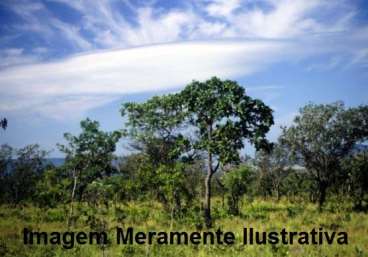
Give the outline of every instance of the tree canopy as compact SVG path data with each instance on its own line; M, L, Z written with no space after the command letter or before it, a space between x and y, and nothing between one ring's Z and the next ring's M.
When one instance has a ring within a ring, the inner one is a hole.
M179 157L190 156L190 152L194 153L201 152L207 156L207 176L205 182L206 191L204 205L204 216L207 226L211 226L210 204L211 192L211 178L221 165L225 165L229 163L240 163L239 151L244 147L244 141L248 139L258 149L270 149L269 145L265 137L273 122L272 110L260 100L247 96L244 89L234 81L224 80L214 77L204 82L194 81L188 85L180 92L159 97L154 97L143 103L127 103L123 105L122 115L128 115L127 125L130 129L130 134L143 144L147 151L152 150L149 154L154 162L160 161L166 164L168 160L178 160ZM167 158L166 162L161 158Z
M337 102L332 104L309 104L300 109L300 113L294 118L294 124L288 128L284 128L282 137L282 142L289 148L296 158L302 160L304 164L314 179L318 187L319 199L320 206L324 204L327 189L341 176L341 162L352 150L356 143L367 140L368 136L368 106L362 106L346 109L342 102Z

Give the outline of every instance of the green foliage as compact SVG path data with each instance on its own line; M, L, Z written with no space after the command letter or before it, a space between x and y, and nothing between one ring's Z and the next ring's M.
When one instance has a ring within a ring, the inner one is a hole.
M187 85L180 95L188 115L190 124L196 128L198 132L198 139L195 144L196 148L218 156L219 161L223 164L234 162L239 162L239 155L238 150L244 148L244 139L248 139L255 144L257 149L268 148L268 145L265 136L273 124L272 110L260 100L252 98L246 95L243 87L239 86L237 82L228 80L223 81L215 77L204 82L194 81L191 84Z
M289 168L286 176L282 180L281 187L280 196L287 196L291 200L296 199L301 196L306 197L311 197L312 193L314 193L314 181L311 179L309 173L303 168L297 166L293 168Z
M88 119L81 121L82 132L78 136L74 136L68 133L63 134L67 142L68 140L68 145L58 145L60 150L61 151L66 154L66 161L63 168L67 170L71 175L72 178L76 178L79 182L76 189L80 200L81 199L85 190L88 185L97 179L110 175L116 172L116 168L114 167L112 162L114 158L113 154L116 148L116 144L122 135L120 131L108 132L104 132L99 129L99 123L96 121L92 121Z
M167 245L147 244L119 245L115 243L115 226L126 228L132 226L135 231L170 231L165 213L161 204L151 200L147 201L134 201L116 206L125 211L125 217L123 223L115 220L113 211L100 214L84 203L78 203L77 209L85 210L79 212L80 217L79 221L87 221L90 215L89 223L79 222L73 231L93 231L105 229L111 241L108 245L77 245L68 251L60 246L46 245L23 245L20 231L25 227L41 231L64 231L65 222L62 218L63 212L62 208L58 207L46 210L30 206L19 207L15 210L13 206L0 205L0 254L7 257L26 256L32 257L39 256L50 256L77 257L88 256L92 257L105 256L161 256L212 256L255 256L342 256L346 257L367 256L366 248L367 242L366 232L368 228L367 212L353 212L349 201L341 201L339 211L319 213L314 205L302 200L294 204L284 199L277 202L272 200L256 199L251 203L247 202L241 206L242 216L218 215L214 231L220 228L224 231L233 231L236 235L237 242L232 246L216 245ZM259 231L280 231L283 227L290 231L309 231L313 228L321 226L326 231L349 231L349 244L342 246L337 244L327 245L309 246L296 244L284 245L242 245L242 230L244 226L253 228ZM187 218L174 223L173 231L183 231L190 232L202 230L200 216L193 217L198 211L189 212ZM214 210L223 210L218 198L214 198L213 204ZM188 218L193 214L192 220Z
M13 148L6 144L2 144L0 147L0 175L3 176L4 176L8 168L10 167L13 153Z
M280 140L274 144L267 143L266 135L273 123L272 110L260 100L249 97L237 82L214 77L204 82L194 81L178 93L154 97L142 103L125 103L120 111L127 121L123 131L105 132L100 129L98 122L87 119L81 122L81 133L77 136L65 133L66 145L59 145L59 149L66 154L65 164L57 168L45 163L46 152L41 150L38 145L31 145L17 151L4 144L0 149L0 202L18 205L2 205L0 209L0 256L99 256L135 255L156 256L290 256L298 255L307 256L365 256L366 213L353 211L368 208L368 165L367 152L359 153L352 151L356 143L367 141L368 129L368 106L361 106L347 109L340 103L321 105L310 104L302 108L290 128L284 128ZM26 246L19 243L19 232L22 227L46 231L61 230L68 220L67 229L75 229L111 232L116 226L133 226L141 231L173 230L199 231L212 225L211 208L218 227L232 231L245 225L270 231L283 227L292 229L309 227L316 224L329 230L348 228L355 242L342 250L334 246L315 248L300 248L296 245L285 246L249 247L239 244L229 247L220 246L162 247L155 245L117 247L112 245L76 247L68 251L52 246L40 247ZM119 159L118 165L114 165L116 144L123 135L128 136L134 152ZM257 152L254 161L240 157L246 140L255 145ZM317 195L321 207L328 189L334 193L326 204L324 213L318 213L314 204L307 202L306 194L313 202ZM276 197L278 201L265 200L270 196Z
M208 157L208 175L206 179L205 210L208 223L210 223L210 191L211 177L221 165L240 161L239 150L243 148L245 139L249 139L258 149L265 148L270 149L265 136L273 122L272 110L261 101L257 99L253 99L245 94L245 90L234 81L227 80L223 81L215 77L204 82L194 81L185 87L181 92L160 97L156 96L143 103L127 103L123 105L121 112L123 116L127 116L128 133L135 141L135 148L141 151L147 156L149 164L142 169L152 176L151 184L158 192L158 196L164 203L168 203L167 194L170 183L165 182L180 177L175 173L165 172L169 170L176 170L180 162L192 161L198 153L205 152ZM171 193L178 197L179 189ZM215 160L219 161L217 165L213 167Z
M239 202L241 198L248 190L249 185L251 182L251 178L252 172L251 168L245 165L240 165L240 166L224 174L223 179L223 184L225 188L227 193L227 197L228 211L230 214L237 215L239 214Z
M179 94L188 117L188 122L196 132L196 138L192 144L194 149L204 152L207 156L207 176L205 180L204 215L206 226L212 227L211 210L211 179L221 165L240 162L239 150L244 147L244 141L247 140L254 144L257 149L264 149L269 150L270 146L265 137L270 128L273 124L272 110L260 100L252 98L246 95L243 87L239 86L237 82L228 80L223 81L216 77L214 77L204 82L194 81L185 87ZM213 165L217 159L217 165Z
M122 171L131 179L135 179L135 186L128 182L130 189L139 189L138 192L149 192L165 205L165 209L170 210L175 217L180 214L182 207L182 198L188 195L184 183L184 176L185 168L183 163L192 159L189 148L190 144L189 140L182 133L182 128L186 125L183 123L186 115L182 108L181 101L177 94L158 97L154 97L143 103L128 103L124 104L121 111L123 116L127 116L128 120L126 124L128 130L128 134L134 141L132 145L135 149L140 151L142 154L129 157L140 161L134 163L135 167L130 164L130 160L126 158Z
M333 104L319 105L309 104L300 109L300 113L294 120L294 124L288 128L284 128L281 140L288 147L295 157L303 161L304 165L310 173L317 186L320 206L323 204L326 198L327 189L341 180L344 176L341 172L341 162L351 151L356 143L367 139L368 135L368 106L362 106L354 108L345 109L342 103L338 102Z
M121 111L122 116L127 116L128 120L126 124L125 124L128 129L128 133L135 141L134 147L148 155L153 165L156 166L163 163L166 164L177 160L185 150L187 150L189 143L180 132L180 128L184 125L182 123L186 115L182 108L180 99L178 95L172 94L173 95L156 96L143 103L125 103L122 108Z
M356 210L368 210L368 197L367 199L368 191L368 151L364 151L350 156L344 161L343 165L345 170L348 174L348 184L350 189L350 193L353 199Z
M9 177L9 171L11 168L12 161L13 149L8 145L4 144L0 146L0 201L2 202L6 202L6 196L8 195L7 188L7 184Z
M46 211L44 219L45 222L64 222L66 218L65 211L61 210L63 209L53 208L51 208Z
M110 183L114 181L112 181L107 179L98 179L88 184L85 194L85 199L88 204L96 207L101 205L105 205L105 207L108 207L108 202L109 200L114 198L114 185Z
M256 153L256 165L258 169L259 177L260 181L260 185L259 189L261 194L265 196L268 195L274 195L278 200L281 196L283 187L286 186L284 182L286 177L290 174L291 170L291 164L288 150L284 146L280 144L274 144L272 151L269 152L261 150Z
M3 173L2 178L4 184L3 187L5 195L4 197L8 202L17 203L28 200L32 201L32 197L35 195L36 189L36 185L39 180L42 176L44 169L48 167L45 158L48 152L41 150L39 145L35 144L36 145L29 145L16 151L15 152L16 159L10 162L10 171ZM1 150L8 153L4 155L9 157L12 151L8 148L4 148Z
M57 168L53 168L44 171L41 177L38 181L36 185L36 191L35 198L37 205L44 207L54 207L60 203L65 201L67 197L67 189L70 185L70 181L67 178L65 173L63 169Z

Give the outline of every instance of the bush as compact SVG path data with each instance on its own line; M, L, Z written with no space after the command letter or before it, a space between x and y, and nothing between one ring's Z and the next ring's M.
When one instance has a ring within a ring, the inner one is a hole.
M239 207L239 203L241 198L247 191L247 187L250 183L251 172L251 168L245 165L242 165L237 168L225 174L223 178L223 183L227 193L227 200L228 210L229 214L236 215L240 215Z

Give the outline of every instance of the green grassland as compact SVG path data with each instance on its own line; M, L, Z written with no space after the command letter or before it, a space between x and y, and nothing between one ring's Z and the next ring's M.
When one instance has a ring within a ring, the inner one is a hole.
M324 256L359 257L368 256L368 214L361 212L352 212L349 203L330 200L321 214L316 205L300 200L291 201L284 199L277 201L270 199L242 200L241 216L229 216L222 206L221 199L215 197L213 207L213 216L215 220L214 230L233 231L236 235L236 244L228 246L220 245L146 245L117 245L115 241L115 231L116 227L126 228L131 226L137 231L194 231L199 229L198 224L199 214L195 209L180 219L171 219L170 213L166 212L159 203L151 201L138 201L115 205L92 207L82 203L76 206L76 217L73 231L87 231L101 229L101 223L104 230L109 231L111 243L104 247L97 245L76 245L71 249L65 249L61 246L41 245L35 245L31 246L23 244L22 231L24 227L37 231L66 231L67 206L50 209L42 209L30 206L20 206L14 207L3 205L0 209L0 256L25 256L79 256L83 257L106 256L189 256L247 256L251 257L272 256ZM314 228L322 228L326 231L346 231L350 237L347 245L332 244L314 245L285 245L281 244L273 245L242 245L242 227L252 227L260 231L280 231L283 227L290 231L309 231Z

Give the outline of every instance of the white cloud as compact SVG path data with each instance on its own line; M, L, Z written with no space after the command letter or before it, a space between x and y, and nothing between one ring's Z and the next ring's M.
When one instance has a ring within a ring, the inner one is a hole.
M24 54L24 49L22 48L8 48L4 49L0 49L0 60L1 60L0 64L0 68L4 68L13 66L31 63L38 61L40 61L38 57L34 55Z
M0 72L0 112L15 112L24 111L60 119L72 113L76 115L114 100L121 95L170 89L186 84L192 79L205 79L214 75L234 78L252 73L266 68L268 64L284 60L289 61L303 60L307 57L324 54L329 56L327 63L322 62L315 65L306 65L311 69L325 70L340 67L342 62L352 65L367 65L368 56L367 52L368 34L367 27L355 25L353 21L358 10L347 0L328 1L324 0L260 0L254 1L240 0L190 1L183 7L164 9L153 4L136 5L128 1L115 1L97 0L92 4L87 0L72 1L62 0L53 0L71 7L80 15L81 21L75 24L60 20L43 4L11 4L9 8L15 12L25 23L14 26L15 32L30 32L45 40L45 44L25 52L22 48L1 50L2 64ZM70 47L71 57L56 62L42 63L34 63L53 50L52 44L60 46ZM125 11L131 13L131 21L126 16ZM116 5L125 4L124 10ZM27 65L12 67L21 64Z
M129 22L125 16L116 5L120 2L100 0L91 5L89 1L83 0L79 1L53 0L63 3L80 12L83 18L80 27L92 33L90 41L96 43L95 47L124 47L146 45L156 43L166 43L190 39L201 40L231 38L241 38L294 39L298 37L308 37L312 35L336 32L342 32L350 28L356 11L354 6L346 4L345 0L330 1L322 0L259 0L255 1L233 0L194 1L191 5L189 1L185 8L163 9L156 6L147 4L143 6L128 4L128 9L134 13L134 23Z
M10 68L0 71L0 93L1 97L0 112L34 112L51 117L68 117L70 113L82 113L87 110L107 103L116 99L116 97L128 94L173 89L188 83L193 79L203 80L215 75L223 77L235 77L252 73L279 59L280 51L285 48L286 43L261 41L254 42L236 41L223 41L219 42L192 42L151 46L108 51L96 52L80 55L57 62L29 65Z
M230 15L237 9L241 6L241 0L216 0L214 1L209 3L206 7L206 11L207 11L209 15L214 16L222 16L226 17Z
M44 40L49 47L54 41L58 45L65 45L69 52L78 53L95 49L106 49L139 46L162 43L168 43L192 40L247 39L280 39L297 40L302 39L317 40L323 44L319 45L325 47L324 42L334 35L335 39L330 44L346 45L347 51L351 52L351 58L355 58L364 46L354 43L362 40L366 46L368 40L367 31L355 24L354 20L359 12L356 6L347 0L328 1L324 0L258 0L254 1L237 0L190 1L181 7L164 9L150 1L140 5L132 1L119 1L97 0L92 4L87 0L72 1L62 0L51 0L68 6L80 14L80 22L74 24L59 20L44 4L36 2L30 5L20 4L10 4L9 8L22 18L24 24L18 24L15 28L24 31L32 31ZM347 33L351 34L353 39L348 40Z
M81 36L80 32L80 28L77 27L66 23L54 18L50 18L50 20L51 24L61 32L63 33L66 39L67 39L75 45L78 49L89 50L92 48L92 44L85 39L85 38Z

